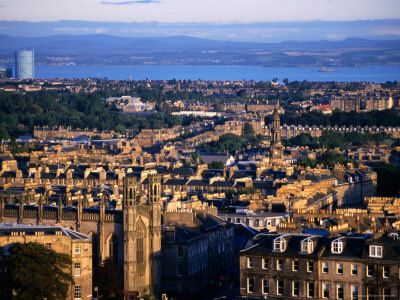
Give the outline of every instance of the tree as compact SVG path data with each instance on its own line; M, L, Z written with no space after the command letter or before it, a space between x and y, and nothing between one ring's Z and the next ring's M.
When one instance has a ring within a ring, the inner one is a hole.
M118 299L118 292L122 289L123 285L122 279L118 271L118 266L113 257L109 257L104 260L102 264L98 270L94 278L94 285L99 287L99 291L102 296L102 299Z
M212 161L212 162L208 164L208 169L224 169L225 166L223 162L221 161Z
M400 196L400 190L399 186L400 178L400 168L395 166L396 165L380 162L374 169L378 176L377 191L378 196L382 196L387 197L391 196L398 197Z
M243 127L242 134L245 137L254 136L255 133L253 127L251 123L247 122L246 122Z
M25 300L41 300L46 299L51 300L62 299L66 299L68 291L69 284L73 282L72 276L64 270L69 270L71 263L70 257L66 254L58 253L51 249L47 249L44 245L34 242L30 242L25 244L17 244L10 249L10 256L5 259L1 274L2 279L0 283L1 287L0 292L2 292L2 299L7 299L12 293L17 294L12 299Z

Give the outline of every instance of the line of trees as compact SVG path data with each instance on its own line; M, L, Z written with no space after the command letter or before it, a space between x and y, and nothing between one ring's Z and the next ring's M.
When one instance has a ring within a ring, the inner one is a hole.
M305 113L300 116L294 111L288 111L280 116L281 120L281 124L300 125L333 126L337 125L338 126L390 126L395 127L400 126L400 116L399 112L391 108L390 110L374 111L358 113L355 111L347 112L343 112L339 110L335 110L331 115L325 115L317 111L313 111ZM270 117L266 117L266 123L270 124Z
M303 133L295 137L288 139L283 140L282 142L284 146L289 147L297 146L308 147L311 149L316 149L324 147L327 149L331 149L338 148L344 149L350 145L355 146L359 146L369 141L373 141L380 142L387 141L391 140L391 135L383 132L377 133L376 134L366 133L353 132L343 133L331 131L324 131L320 137L313 137L307 133Z

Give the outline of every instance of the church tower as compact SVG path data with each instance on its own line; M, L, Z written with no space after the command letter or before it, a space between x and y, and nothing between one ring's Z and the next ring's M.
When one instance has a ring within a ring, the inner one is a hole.
M148 175L148 199L147 204L139 200L138 185L137 178L129 175L124 178L123 187L123 217L124 239L124 291L125 299L135 299L139 296L150 295L159 296L161 276L160 267L161 245L161 175Z
M271 140L270 153L270 157L273 163L279 162L282 159L283 155L283 147L281 144L281 138L280 119L277 107L279 105L279 101L276 107L275 107L272 115L271 132Z
M136 220L137 182L136 177L127 175L124 179L123 184L123 220L124 242L124 289L125 299L129 299L137 291L136 276L136 251L135 247L136 231Z
M148 193L149 191L148 200L150 208L150 249L152 256L150 263L151 267L152 293L155 295L159 295L161 291L161 269L160 265L161 249L161 175L157 174L148 176Z

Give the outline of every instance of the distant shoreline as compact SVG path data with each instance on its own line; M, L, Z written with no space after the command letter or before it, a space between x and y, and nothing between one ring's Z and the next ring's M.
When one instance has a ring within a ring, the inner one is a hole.
M132 80L143 80L147 79L158 80L168 80L173 79L186 80L243 80L270 81L274 78L278 78L281 83L286 77L290 81L358 81L383 83L387 81L400 81L400 66L376 65L360 67L336 67L337 72L317 72L321 67L305 67L301 68L297 67L265 67L250 65L113 65L99 66L88 65L84 66L35 66L35 74L37 78L107 78L111 80L128 80L130 76Z

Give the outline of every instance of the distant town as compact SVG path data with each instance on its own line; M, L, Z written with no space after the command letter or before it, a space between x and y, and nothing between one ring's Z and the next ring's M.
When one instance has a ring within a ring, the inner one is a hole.
M396 299L400 297L400 264L398 235L400 231L400 84L396 82L309 82L275 78L270 81L133 80L79 79L11 79L9 70L0 72L0 221L0 246L6 250L11 244L35 241L71 257L70 274L75 281L69 285L68 299L87 299L98 295L104 299L216 299L379 299ZM104 283L104 278L113 278L112 288Z

